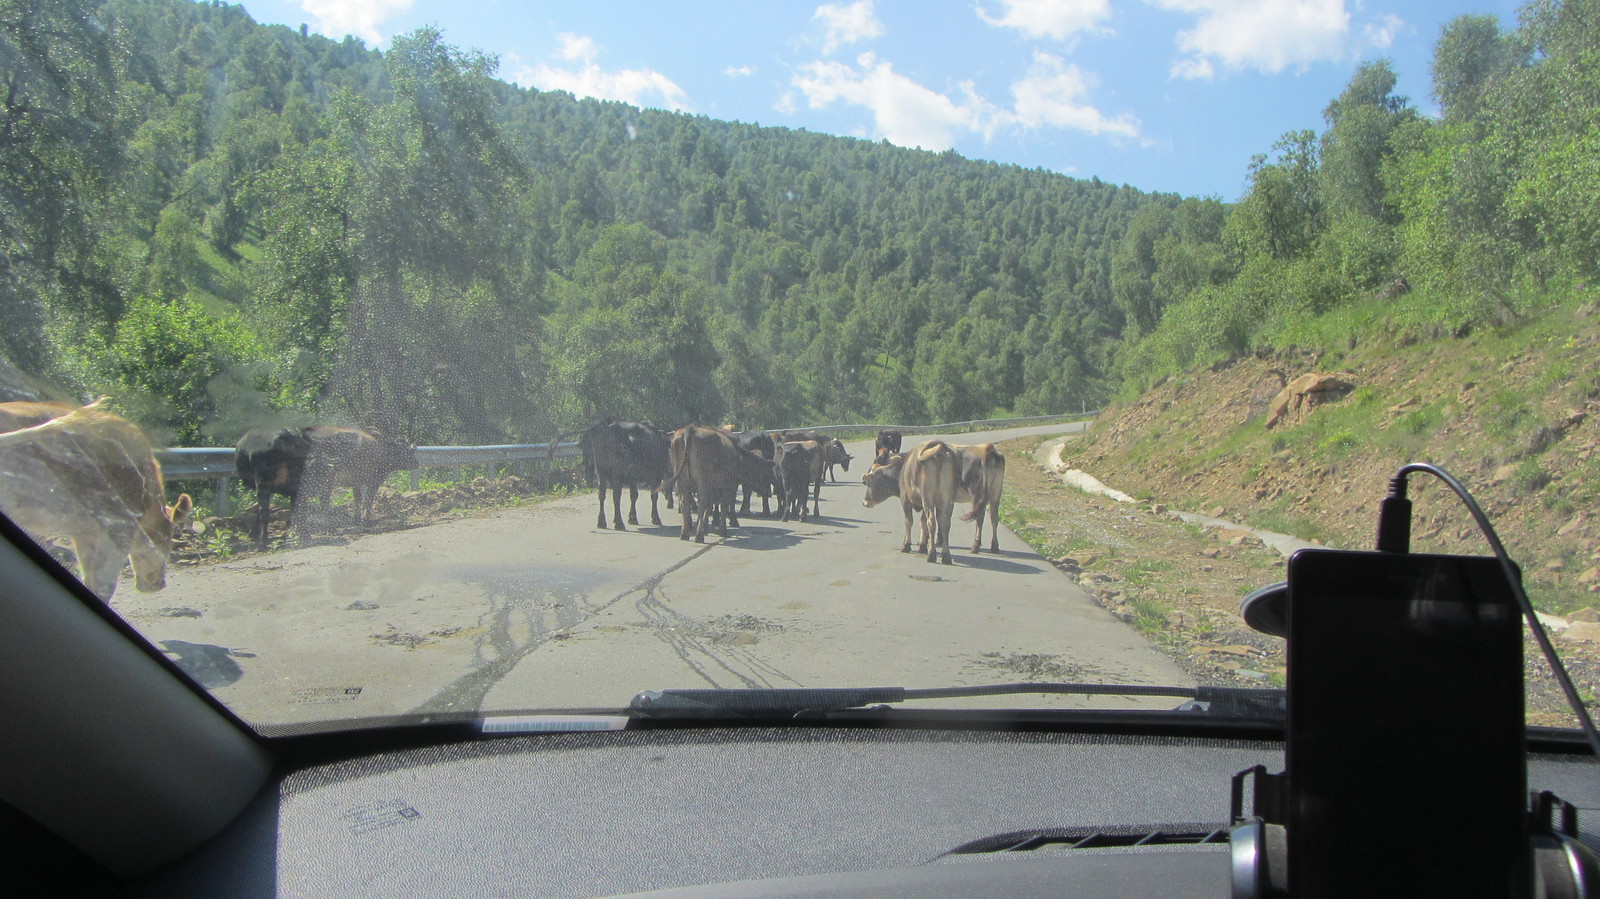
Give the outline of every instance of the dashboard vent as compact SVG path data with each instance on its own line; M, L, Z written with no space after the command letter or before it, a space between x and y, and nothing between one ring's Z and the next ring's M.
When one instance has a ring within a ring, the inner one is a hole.
M987 837L965 843L951 850L946 854L966 854L1026 851L1050 845L1074 849L1139 847L1171 845L1222 844L1229 842L1228 826L1219 824L1165 824L1161 825L1132 826L1053 828L1014 832Z

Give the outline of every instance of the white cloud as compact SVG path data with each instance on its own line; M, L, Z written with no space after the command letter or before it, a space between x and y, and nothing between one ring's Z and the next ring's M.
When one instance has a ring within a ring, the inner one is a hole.
M724 74L729 77L747 77L753 75L756 70L752 67L747 65L745 66L729 66L724 70Z
M1175 78L1213 78L1217 67L1232 71L1248 69L1274 74L1290 69L1302 70L1316 62L1342 59L1349 53L1350 15L1343 0L1149 0L1158 7L1197 15L1196 27L1178 34L1178 48L1189 56L1175 62L1170 71Z
M834 61L817 61L801 67L792 84L813 110L837 104L868 109L874 118L874 135L898 145L937 151L952 148L960 134L980 134L987 140L1000 130L1064 129L1119 139L1140 139L1140 122L1128 115L1110 118L1088 103L1093 77L1050 54L1038 52L1027 75L1012 86L1013 108L1004 110L979 95L971 82L961 82L952 95L935 91L893 70L892 64L869 53L861 54L855 65ZM798 102L795 94L788 94L779 102L778 111L792 111Z
M385 39L378 29L383 22L410 9L413 0L299 0L298 6L313 18L315 31L338 40L351 34L370 44L379 44Z
M1096 32L1105 30L1099 23L1111 16L1110 0L997 0L1004 11L998 16L993 16L982 5L977 8L978 16L990 25L1018 29L1030 38L1050 38L1063 41L1082 32Z
M590 37L564 32L558 38L560 43L555 57L568 63L578 63L576 67L564 67L543 63L532 65L521 64L514 55L507 54L513 67L509 75L510 80L520 85L545 90L565 90L577 96L619 101L638 106L690 111L686 93L665 74L646 69L603 70L596 60L601 50Z
M793 82L812 109L822 109L836 102L865 107L873 113L877 132L892 143L931 150L944 150L953 146L955 131L980 131L986 105L965 85L966 103L959 103L894 72L891 63L878 61L872 53L865 53L857 59L859 68L840 62L818 61L803 66Z
M1365 25L1363 31L1367 44L1376 49L1387 49L1392 45L1397 35L1402 31L1410 30L1408 25L1400 18L1392 14L1385 14L1380 17L1378 22Z
M1013 110L997 117L997 125L1015 125L1030 129L1048 127L1061 128L1126 139L1139 139L1140 122L1127 114L1112 119L1086 102L1094 80L1074 64L1066 64L1061 58L1036 50L1033 62L1026 77L1013 85L1011 90L1015 101Z
M860 0L851 5L829 4L818 7L813 16L813 20L822 22L825 32L822 55L830 55L839 47L875 38L884 35L884 26L875 14L873 0Z

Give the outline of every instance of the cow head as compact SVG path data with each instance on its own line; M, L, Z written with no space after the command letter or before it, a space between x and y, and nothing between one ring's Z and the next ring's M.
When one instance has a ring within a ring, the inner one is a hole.
M864 507L871 508L891 497L899 495L899 479L904 459L904 455L891 455L887 464L876 464L863 476L862 481L866 488L866 494L863 501Z
M140 534L130 546L128 556L134 571L136 588L142 592L161 591L165 586L166 562L173 548L174 528L188 520L193 510L192 498L187 494L182 494L172 506L157 505L144 513L139 522Z

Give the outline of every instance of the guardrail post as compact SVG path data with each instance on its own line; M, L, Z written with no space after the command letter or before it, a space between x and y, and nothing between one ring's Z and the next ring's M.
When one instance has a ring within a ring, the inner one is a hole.
M214 507L218 517L227 517L229 513L229 504L230 500L229 491L229 477L217 477L215 488L216 493Z

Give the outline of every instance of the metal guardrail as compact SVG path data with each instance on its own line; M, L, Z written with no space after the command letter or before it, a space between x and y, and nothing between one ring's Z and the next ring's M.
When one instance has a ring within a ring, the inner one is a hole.
M416 448L419 468L451 467L516 462L545 462L578 457L582 454L577 442L472 446L420 446ZM234 448L173 448L156 452L166 480L175 480L207 478L216 480L216 500L214 507L219 515L226 515L229 480L236 475ZM856 424L767 430L804 430L826 433L896 429L906 433L923 433L996 426L1014 426L1093 416L1096 410L1085 413L984 420L925 425ZM413 471L411 488L416 489L417 477Z
M865 424L843 425L830 425L810 427L762 429L770 433L782 430L811 431L824 434L892 429L907 433L933 433L989 427L1008 427L1047 423L1069 418L1086 418L1096 416L1100 410L1089 410L1081 413L1065 413L1052 415L999 419L978 420L925 425Z

